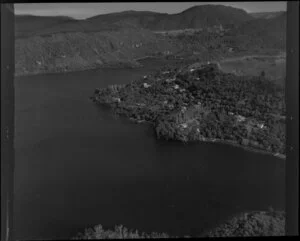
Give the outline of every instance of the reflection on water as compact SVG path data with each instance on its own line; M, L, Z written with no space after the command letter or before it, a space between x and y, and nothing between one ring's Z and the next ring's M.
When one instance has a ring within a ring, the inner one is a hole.
M201 143L185 145L180 143L155 140L151 127L144 125L136 125L122 118L117 119L106 109L95 105L88 99L94 89L115 83L126 83L141 75L147 74L157 67L159 63L147 63L143 69L94 70L81 72L24 77L16 79L16 132L15 143L16 151L14 225L16 239L45 238L67 238L88 227L101 224L106 228L110 228L117 224L147 232L166 232L172 235L196 235L240 211L265 209L269 207L284 209L284 161L270 156L247 152L238 148L216 144Z

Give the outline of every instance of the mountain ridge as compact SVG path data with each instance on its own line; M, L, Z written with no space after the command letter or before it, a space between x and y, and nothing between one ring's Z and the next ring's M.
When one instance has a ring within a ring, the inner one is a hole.
M147 11L132 11L134 10L120 12L97 15L82 20L70 19L65 19L69 17L59 16L44 17L42 16L36 16L39 20L39 24L35 23L38 27L32 27L32 21L27 20L16 14L16 37L25 37L39 34L39 32L48 34L60 32L60 28L64 31L74 32L79 30L84 32L84 28L88 29L92 26L93 31L98 31L103 29L108 30L112 25L112 29L117 24L131 25L139 28L143 28L153 30L172 30L188 28L193 28L210 27L219 24L237 24L254 19L254 18L245 11L241 9L220 5L207 5L194 6L179 13L173 14L162 13ZM48 23L50 18L52 20L51 24ZM77 25L84 27L80 29Z

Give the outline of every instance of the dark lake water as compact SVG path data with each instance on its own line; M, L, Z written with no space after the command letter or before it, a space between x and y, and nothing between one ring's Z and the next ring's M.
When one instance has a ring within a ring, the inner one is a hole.
M146 232L166 232L172 235L199 235L202 231L215 226L229 217L243 211L264 210L271 206L275 209L283 210L285 205L285 165L284 161L271 156L254 153L226 145L202 143L187 145L173 142L157 141L153 135L152 129L146 125L136 125L124 119L116 119L109 110L97 106L89 100L95 88L103 87L115 83L126 83L157 68L162 63L147 61L142 69L118 69L92 70L79 72L21 77L15 79L16 102L15 155L15 173L14 234L16 239L69 238L88 227L101 224L107 229L119 224Z

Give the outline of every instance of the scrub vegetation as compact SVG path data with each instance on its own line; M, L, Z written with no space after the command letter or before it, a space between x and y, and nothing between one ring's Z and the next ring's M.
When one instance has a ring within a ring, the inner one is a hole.
M239 214L231 218L224 223L214 229L199 235L198 237L244 237L267 236L285 236L285 212L281 211L267 210L269 211L256 211L244 213ZM77 240L88 239L133 239L156 238L180 238L180 237L169 235L165 233L152 233L150 234L140 233L136 230L129 230L125 227L121 225L115 226L115 230L104 230L101 225L98 225L93 228L86 229L83 233L79 233L76 237L72 238ZM191 236L186 235L185 238L189 238Z

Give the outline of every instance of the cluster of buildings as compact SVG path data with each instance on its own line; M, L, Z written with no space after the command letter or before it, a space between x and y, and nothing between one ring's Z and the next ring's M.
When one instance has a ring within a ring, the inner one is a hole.
M246 122L245 125L252 129L253 128L259 128L261 129L266 128L265 124L263 122L259 122L251 118L247 119L247 118L241 115L235 115L235 117L237 122ZM229 112L229 115L234 115L232 112Z

